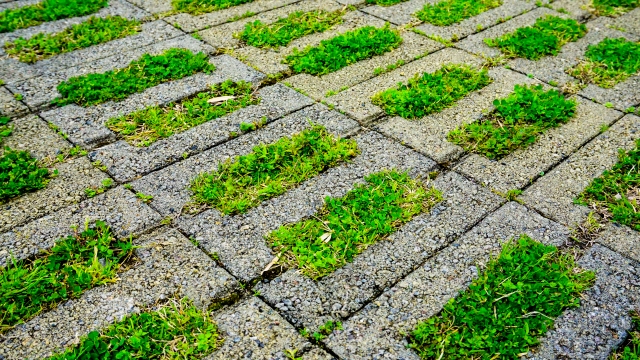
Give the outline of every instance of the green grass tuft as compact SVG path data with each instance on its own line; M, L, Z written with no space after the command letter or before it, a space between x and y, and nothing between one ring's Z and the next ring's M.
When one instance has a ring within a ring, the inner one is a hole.
M387 24L384 28L378 28L371 26L367 26L342 34L331 39L321 41L319 45L314 47L308 47L301 51L294 49L292 54L285 57L285 62L289 64L293 72L298 73L304 72L313 75L322 75L334 72L359 61L383 54L396 48L402 43L402 39L396 30L391 30Z
M31 5L5 10L0 13L0 33L11 32L23 28L34 26L46 22L75 17L84 16L94 13L108 5L108 0L45 0L41 2Z
M636 43L622 38L607 38L595 45L589 45L585 53L586 60L582 62L575 67L567 70L567 73L585 83L592 83L604 88L610 88L636 74L640 71L640 43Z
M240 33L234 35L249 45L261 48L277 48L281 46L286 46L292 41L307 35L325 31L337 24L342 23L342 17L346 11L341 10L330 12L322 10L315 10L308 12L297 11L290 14L285 18L282 18L269 25L265 24L258 20L246 24L244 30Z
M52 34L40 33L28 39L19 38L11 42L5 43L4 47L6 52L9 56L17 59L22 62L31 63L51 57L60 54L89 47L93 45L104 43L138 33L141 29L140 22L136 20L131 20L117 16L108 16L104 18L92 17L82 23L74 25L56 34Z
M520 57L532 60L538 60L544 56L553 55L557 55L563 45L569 42L573 42L583 37L587 32L586 26L572 19L564 19L554 16L548 15L542 18L538 18L533 26L518 28L515 32L506 34L498 38L484 40L487 45L493 47L497 47L506 55L510 57Z
M50 174L48 169L40 167L37 159L33 158L27 151L17 151L5 148L4 154L0 157L0 201L2 201L29 192L44 188L50 180Z
M54 308L57 304L79 296L85 291L99 285L116 282L121 265L132 256L133 250L131 239L123 241L115 239L105 222L97 221L94 228L86 227L84 231L58 240L52 248L43 252L31 260L15 261L0 270L0 332L4 332L16 325L23 323L41 312Z
M74 346L64 353L52 356L49 360L110 359L201 359L219 349L223 342L218 327L206 310L197 309L188 299L179 300L171 299L168 304L163 305L159 308L149 308L140 313L134 314L108 327L101 332L93 331L81 339L79 344Z
M11 135L13 131L13 126L9 124L11 120L9 117L4 116L0 116L0 145L2 142L3 138L7 137Z
M132 62L127 67L102 73L90 74L71 78L58 85L57 90L62 95L51 103L60 106L73 103L83 106L90 106L111 100L115 101L123 99L132 94L144 91L149 88L166 82L183 78L199 72L209 73L215 70L215 66L209 63L207 55L203 53L193 54L190 50L174 48L167 50L159 55L144 54L141 58Z
M314 279L327 275L351 261L369 246L387 237L418 214L429 211L434 205L442 200L441 193L433 188L428 188L405 173L399 173L393 170L376 173L365 177L367 184L358 184L342 198L326 198L324 207L313 217L294 224L284 225L267 236L267 240L275 251L281 255L280 263L288 267L296 267L304 274Z
M615 17L625 13L639 6L640 6L640 0L593 0L593 6L595 10L596 15L601 16L610 16Z
M201 14L228 8L246 3L253 2L253 0L173 0L172 3L174 9L180 12L185 12L194 15L199 15Z
M221 117L246 106L258 104L261 100L254 95L255 90L252 84L244 81L236 82L228 80L220 84L213 85L209 91L199 93L192 97L176 103L170 103L164 106L155 106L140 110L124 116L109 119L106 123L107 127L113 131L120 134L127 142L135 146L148 146L160 139L169 137L204 123ZM224 96L231 96L235 98L220 102L209 102L209 100Z
M565 309L579 306L580 294L593 284L594 272L578 270L572 256L560 253L555 247L542 245L523 234L518 240L513 240L505 244L498 258L491 260L482 274L472 282L469 289L447 303L441 313L419 324L411 335L412 346L423 359L494 359L501 358L516 359L521 354L526 353L539 343L539 339L553 326L554 321Z
M400 84L396 87L380 92L372 97L372 102L381 107L389 115L398 115L407 119L417 119L442 110L451 106L469 93L483 88L492 82L486 70L478 70L468 65L448 64L433 73L426 73L416 76L409 80L407 85Z
M422 10L418 11L415 15L419 20L438 26L449 26L460 22L471 17L478 15L486 11L502 5L502 0L446 0L433 4L427 3Z
M640 232L640 212L637 211L638 207L638 199L640 199L640 140L636 140L636 145L635 149L629 151L619 150L618 161L611 169L604 171L602 175L594 179L591 183L580 195L576 200L576 203L589 206L591 208L596 210L617 223L628 226Z
M242 213L266 200L282 194L295 186L327 169L356 156L359 152L355 140L337 139L322 126L314 125L313 127L295 135L290 138L283 138L274 143L267 145L262 144L253 148L253 152L220 164L217 170L199 175L191 182L192 200L196 206L211 206L228 215Z
M538 135L550 128L557 127L569 121L575 114L577 104L576 100L566 100L556 89L545 91L541 85L524 86L516 85L513 93L503 99L494 100L495 111L488 118L468 124L452 131L448 135L448 140L463 147L467 151L472 151L483 155L491 159L498 159L510 153L519 148L525 148L534 143Z

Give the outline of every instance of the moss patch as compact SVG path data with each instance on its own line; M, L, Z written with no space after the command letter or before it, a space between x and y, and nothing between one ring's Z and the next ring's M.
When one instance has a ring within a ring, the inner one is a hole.
M542 85L526 86L515 85L514 93L503 99L494 100L495 112L485 119L465 125L448 133L448 140L463 147L467 151L472 151L483 155L491 159L497 159L509 154L519 148L525 148L534 143L538 135L550 128L557 127L567 122L574 116L577 105L576 101L567 100L556 90L544 91Z
M210 91L199 93L193 97L174 103L170 103L164 106L155 106L140 110L124 116L109 119L106 123L107 127L120 135L129 143L135 146L148 146L161 138L166 138L204 123L226 115L246 106L258 104L261 100L254 96L255 89L252 84L243 81L237 82L228 80L220 84L213 85Z
M438 26L449 26L460 22L464 20L480 14L486 11L502 5L502 0L446 0L433 4L427 3L422 10L418 11L415 15L419 20Z
M207 54L202 53L194 54L190 51L185 49L170 49L159 55L144 54L141 58L132 62L127 67L102 73L90 74L71 78L58 85L57 89L62 96L55 99L52 103L59 106L73 103L83 106L90 106L112 100L117 101L125 98L132 94L144 91L149 88L166 82L183 78L199 72L209 73L215 70L215 66L209 63Z
M99 285L116 282L121 265L132 256L133 247L130 239L124 241L116 240L105 223L97 221L94 228L85 227L84 231L58 240L52 248L40 254L32 260L15 261L0 270L0 333L5 331L32 318L41 312L54 308L57 304L79 296L85 291Z
M346 11L341 10L330 12L322 10L316 10L308 12L297 11L290 14L285 18L281 18L271 24L265 24L258 20L246 24L244 30L240 33L234 35L249 45L261 48L277 48L281 46L286 46L292 41L307 35L325 31L337 24L342 23L342 17Z
M640 0L593 0L593 5L596 15L601 16L608 16L615 17L623 14L639 6L640 6Z
M569 42L573 42L583 37L587 32L586 26L572 19L564 19L549 15L542 18L538 18L533 26L520 28L513 32L498 38L484 40L488 46L499 48L503 53L510 57L520 57L532 60L538 60L544 56L553 55L557 55L563 45Z
M211 206L226 214L243 213L266 200L282 194L295 186L327 169L335 166L356 156L359 152L355 140L336 139L323 126L315 125L313 127L289 138L283 138L272 144L255 146L251 153L220 164L217 170L201 174L192 181L190 189L193 193L192 200L195 206Z
M224 9L246 3L253 2L253 0L173 0L172 3L174 9L180 12L184 12L196 15Z
M428 211L442 199L440 192L432 188L428 188L405 173L399 173L395 171L384 171L366 177L367 184L358 184L342 198L326 198L324 207L313 217L294 224L284 225L266 237L272 247L281 256L280 263L286 266L298 268L304 274L314 279L327 275L351 261L369 246L387 237L418 214Z
M26 151L17 151L5 148L4 154L0 157L0 202L22 194L44 188L50 180L50 174L48 169L40 167L38 160L34 158Z
M611 88L617 84L636 74L640 71L640 44L621 38L612 39L607 38L595 45L589 45L585 53L586 60L582 62L575 67L567 70L567 73L575 77L585 83L592 83L604 88Z
M59 33L53 34L40 33L28 39L20 38L14 41L5 43L4 47L6 52L9 56L17 59L22 62L31 63L51 57L60 54L126 37L138 33L141 29L140 22L136 20L130 20L117 16L109 16L104 18L91 17L86 21L79 24L73 25Z
M447 64L433 73L426 73L414 76L407 84L400 84L396 87L381 92L373 96L372 102L380 107L389 115L398 115L407 119L417 119L442 110L451 106L469 93L483 88L492 82L486 70L479 70L469 65Z
M560 316L565 309L580 306L580 293L593 284L595 276L593 272L578 270L572 256L560 253L554 246L546 246L523 235L518 239L505 244L498 258L491 260L484 271L472 282L469 289L447 303L441 313L419 324L411 335L411 345L423 359L441 358L446 359L479 359L516 358L532 349L552 326L556 317Z
M396 48L403 42L397 31L389 29L388 25L383 28L368 26L344 33L329 40L323 40L318 46L305 48L302 52L295 48L292 54L287 56L285 60L295 73L308 73L314 75L322 75L336 71L359 61L367 59L377 55L381 55Z
M42 23L63 19L88 15L94 13L108 5L108 0L93 0L89 1L83 0L44 0L42 2L27 6L4 10L0 14L0 33L11 32L17 29L25 28L41 24Z

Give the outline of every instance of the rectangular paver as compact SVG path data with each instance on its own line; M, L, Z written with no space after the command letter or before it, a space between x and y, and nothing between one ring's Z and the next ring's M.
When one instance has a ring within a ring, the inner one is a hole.
M15 117L24 114L29 111L28 107L21 101L16 100L13 93L12 93L7 89L3 86L0 89L0 115L10 117Z

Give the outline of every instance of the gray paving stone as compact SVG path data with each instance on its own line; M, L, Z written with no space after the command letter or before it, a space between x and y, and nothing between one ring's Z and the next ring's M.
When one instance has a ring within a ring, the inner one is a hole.
M5 116L12 117L19 116L27 112L28 112L28 107L22 102L15 99L13 94L3 86L0 89L0 115Z
M25 103L32 109L36 109L47 106L54 99L60 95L56 88L61 82L73 77L94 73L100 73L128 66L130 62L139 59L144 53L157 54L171 48L182 48L197 52L209 53L213 51L211 47L188 35L186 35L134 49L123 49L115 55L84 64L54 72L20 82L6 85L12 92L23 94ZM149 89L138 95L147 94L149 102L163 100L152 98L153 89ZM185 82L196 75L178 81ZM171 83L164 83L165 87Z
M448 48L441 50L382 75L373 78L359 84L328 98L327 103L335 106L362 124L368 124L380 117L384 115L384 111L379 107L373 104L370 99L376 94L389 88L396 86L400 82L405 83L416 74L421 74L427 72L431 73L441 68L444 64L455 63L462 63L474 65L481 65L481 59L458 49Z
M80 298L67 301L51 311L44 313L10 331L0 338L0 355L7 359L41 358L61 351L65 348L78 343L81 337L92 331L98 330L165 299L171 298L175 294L188 297L199 307L207 306L213 302L226 300L238 291L237 282L227 272L220 268L206 255L192 244L175 229L163 228L134 241L140 246L136 251L139 262L130 269L120 274L120 278L116 283L98 287L85 292Z
M335 331L324 343L335 353L344 359L420 359L413 351L406 348L407 340L405 336L413 330L417 324L440 312L445 303L467 287L490 258L498 254L503 243L511 238L526 234L533 238L546 244L561 245L565 243L569 233L568 229L547 219L519 204L512 202L506 204L483 220L476 226L449 246L429 259L417 269L393 287L386 289L381 295L343 323L344 331Z
M397 116L391 117L376 125L375 129L430 157L439 163L450 163L454 161L464 153L463 148L447 141L447 134L456 128L475 121L483 116L483 111L490 111L494 109L493 102L496 98L503 98L512 93L516 84L533 84L539 82L516 72L499 67L488 70L493 82L481 90L470 93L451 107L417 120L410 120ZM442 65L437 61L431 61L434 70ZM442 56L445 60L449 58Z
M605 229L599 236L597 240L598 242L622 255L634 260L640 262L640 233L626 226L614 223L607 223Z
M326 352L319 348L315 347L310 351L306 352L302 357L303 360L335 360L336 358L330 355Z
M593 0L546 0L541 2L555 10L560 12L567 13L573 18L577 20L582 22L588 20L594 16L592 12L593 8L592 3L593 5Z
M584 54L589 45L595 45L606 38L614 38L623 37L633 41L640 41L640 36L622 32L606 26L612 21L605 18L598 18L586 24L589 31L584 37L575 42L566 44L558 55L554 57L545 57L535 62L524 59L514 59L508 64L514 69L527 74L531 74L537 78L546 82L555 82L560 86L572 82L578 82L575 78L565 73L565 70L573 67L585 59ZM617 110L624 110L631 106L640 105L640 95L636 89L640 88L640 75L633 76L609 89L605 89L593 84L589 85L578 93L592 100L604 104L610 102Z
M540 347L526 357L533 359L608 359L611 351L625 340L626 332L632 327L631 318L628 312L640 309L640 268L638 263L628 260L619 254L599 245L594 245L578 262L579 266L585 269L592 270L596 273L596 284L582 294L580 307L565 311L555 322L553 329L548 332L542 342Z
M269 304L279 309L288 320L298 327L304 327L314 332L329 319L346 318L361 308L384 290L394 285L426 260L448 245L483 218L487 214L499 207L503 200L454 172L450 172L433 181L433 186L442 192L444 200L433 208L431 212L419 215L403 226L386 241L379 242L370 246L352 262L315 282L294 269L290 269L280 276L269 282L260 283L256 288Z
M597 177L604 171L611 168L618 160L618 149L633 149L640 130L640 117L633 115L626 115L608 130L591 141L549 172L540 178L523 192L520 198L546 216L568 226L583 222L590 210L586 207L573 204L573 200Z
M539 135L536 141L525 149L519 149L498 160L491 160L480 154L471 153L455 166L456 170L469 176L495 190L503 193L513 189L520 189L531 183L536 178L566 158L598 134L603 126L610 126L624 114L612 109L608 109L603 106L582 98L575 96L571 98L578 101L575 116L567 123L557 128L550 129Z
M114 177L118 182L125 182L159 168L170 164L181 159L186 155L191 156L228 140L232 138L231 132L241 133L240 128L241 123L260 122L264 117L269 123L303 107L313 104L312 100L281 84L277 84L258 90L256 95L261 98L260 104L246 107L221 118L216 119L165 139L160 140L147 147L135 147L125 141L121 140L91 152L88 156L94 161L100 161ZM219 75L217 81L222 80L224 75L234 76L235 71L229 74Z
M161 219L160 215L144 204L129 191L121 187L117 187L93 198L77 204L73 204L33 221L27 223L0 234L0 266L4 266L12 255L17 259L22 259L35 254L42 250L50 248L56 240L69 234L72 226L84 226L86 221L103 220L112 228L115 234L122 237L141 233L157 224Z
M4 52L4 47L0 47L0 78L9 83L18 83L27 79L61 71L68 68L91 62L120 53L124 50L134 49L183 35L183 33L163 21L159 20L141 24L141 32L134 35L70 52L61 54L47 59L41 60L33 64L24 63L15 58L10 57ZM34 32L24 37L28 38L40 32ZM4 43L10 39L0 39L0 43ZM65 29L55 29L61 31Z
M635 34L636 35L640 35L640 8L637 8L615 19L610 21L610 27L618 28L622 31Z
M54 157L59 154L69 150L72 146L52 129L42 119L35 115L29 115L14 120L9 124L13 128L11 135L2 139L2 147L8 147L14 150L22 150L29 151L31 155L40 160L46 158ZM3 153L4 149L0 149L0 153Z

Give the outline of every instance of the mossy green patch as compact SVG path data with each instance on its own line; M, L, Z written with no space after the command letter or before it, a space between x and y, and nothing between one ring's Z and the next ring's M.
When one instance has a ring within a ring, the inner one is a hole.
M186 299L179 300L171 299L168 304L164 304L159 307L145 309L143 312L134 314L114 324L99 332L93 331L81 339L79 344L75 345L64 353L52 356L48 360L110 359L201 359L220 348L224 340L221 336L218 327L206 310L199 309Z
M180 12L185 12L194 15L199 15L201 14L228 8L246 3L253 2L253 0L172 0L172 4L174 9Z
M593 6L595 10L596 15L601 16L610 16L615 17L625 13L639 6L640 6L640 0L593 0Z
M13 131L13 126L9 124L11 120L9 117L1 116L0 117L0 145L2 142L3 138L7 137L11 135Z
M372 102L380 107L389 115L397 115L407 119L417 119L442 110L451 106L469 93L483 88L492 82L486 70L479 70L469 65L447 64L433 73L426 73L414 76L407 84L400 84L396 87L381 92L373 96Z
M448 133L448 140L463 147L465 150L479 153L491 159L498 159L510 153L519 148L525 148L534 143L538 135L550 128L557 127L569 121L575 114L577 102L573 100L567 100L556 90L545 91L541 85L526 86L516 85L513 93L503 99L494 100L495 111L485 119L465 125Z
M41 23L63 19L88 15L94 13L108 5L108 0L45 0L41 2L31 5L5 10L0 13L0 33L11 32L17 29L25 28L41 24Z
M289 138L283 138L269 145L264 144L254 147L252 152L220 164L217 170L198 175L191 184L193 206L211 206L226 214L243 213L266 200L282 194L295 186L327 169L335 166L356 156L359 152L355 140L337 139L321 126L315 125L310 128Z
M52 34L40 33L28 39L20 38L4 44L5 51L9 56L17 59L22 62L31 63L64 53L111 41L117 39L138 33L141 29L140 22L136 20L131 20L117 16L108 16L104 18L92 17L82 23L74 25L58 33Z
M607 38L595 45L589 45L585 53L585 61L579 63L576 67L568 69L567 73L575 77L585 83L592 83L604 88L611 88L617 84L636 74L640 71L640 43L629 41L623 38Z
M402 39L396 30L391 30L388 25L383 28L378 28L371 26L367 26L342 34L331 39L321 41L319 45L314 47L308 47L301 51L294 49L292 53L285 58L285 62L289 64L293 72L298 73L304 72L314 75L322 75L336 71L359 61L383 54L396 48L402 43Z
M144 91L148 88L170 81L180 79L201 72L209 73L215 70L215 66L209 63L207 55L203 53L193 54L190 50L174 48L157 55L144 54L141 58L130 63L127 67L102 73L90 74L71 78L58 85L57 90L62 95L51 103L60 106L73 103L83 106L90 106L111 100L115 101L123 99L132 94Z
M532 60L538 60L544 56L553 55L557 55L563 45L567 43L576 41L584 36L587 32L586 26L572 19L565 19L555 16L547 15L544 17L538 18L533 26L519 28L514 32L506 34L501 37L493 39L484 39L485 43L489 46L498 48L506 55L510 57L520 57Z
M261 100L255 96L255 89L252 84L244 81L236 82L228 80L220 84L213 85L209 91L199 93L192 97L175 103L170 103L164 106L155 106L140 110L124 116L109 119L106 123L107 127L120 135L129 143L135 146L148 146L161 138L166 138L204 123L221 117L246 106L258 104Z
M442 199L440 192L433 188L429 188L406 174L391 170L373 174L366 177L366 184L359 184L344 196L339 198L326 197L324 207L313 217L294 224L284 225L267 236L267 240L280 257L279 263L289 267L296 267L304 274L314 279L327 275L351 261L369 246L386 238L418 214L428 211Z
M240 33L234 35L249 45L261 48L277 48L281 46L286 46L292 41L307 35L325 31L337 24L342 23L345 10L330 11L320 10L308 11L310 12L297 11L290 14L285 18L281 18L271 24L265 24L258 20L246 24L244 30Z
M40 166L37 159L33 158L28 151L18 151L5 148L4 154L0 158L0 202L22 194L44 188L50 180L50 175L49 170Z
M471 284L467 290L448 302L440 314L420 323L411 334L411 345L423 359L441 358L446 359L515 359L531 350L545 333L553 327L554 319L561 315L565 309L579 307L581 293L594 282L594 272L578 270L572 255L559 252L555 247L542 245L523 234L519 239L510 241L504 245L500 255L488 263L486 269Z
M617 223L628 226L640 232L640 214L638 204L640 197L640 140L637 140L635 148L629 151L619 150L618 161L610 170L604 171L602 175L594 179L591 183L580 195L576 200L576 203L587 206L598 211Z
M460 22L464 20L480 14L486 11L502 5L502 0L444 0L435 4L427 3L422 10L418 11L415 15L419 20L438 26L449 26Z
M41 253L33 259L13 261L4 268L0 269L0 333L32 318L41 312L53 308L60 303L79 296L85 291L99 285L116 282L121 265L132 256L133 246L131 240L116 240L105 223L97 221L94 229L86 226L84 230L58 240L52 248Z

